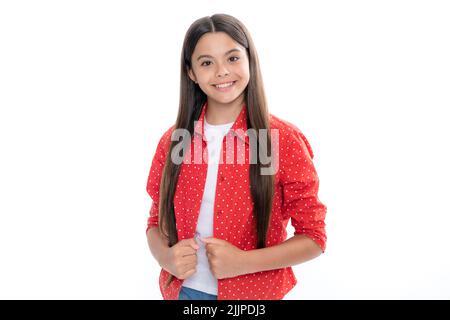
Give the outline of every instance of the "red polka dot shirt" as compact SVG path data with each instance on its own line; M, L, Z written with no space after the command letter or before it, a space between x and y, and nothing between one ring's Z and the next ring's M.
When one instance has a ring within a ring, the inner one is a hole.
M325 219L327 208L318 198L319 179L313 163L314 154L310 145L303 133L294 125L270 114L270 129L277 129L279 139L272 139L273 149L279 162L276 167L274 196L270 223L266 243L267 247L278 245L287 239L286 229L289 219L295 230L294 235L303 234L315 241L324 253L326 245ZM223 160L219 164L214 209L214 237L225 240L243 250L256 250L256 221L254 217L249 178L250 154L249 150L250 140L247 134L247 109L245 103L239 115L223 141ZM174 207L179 240L194 238L208 167L207 161L193 161L200 159L207 146L203 128L203 121L208 102L202 106L201 114L195 127L190 150L188 150L182 164L174 198ZM232 278L218 279L218 300L274 300L281 299L298 283L291 267L285 268L265 271L242 275ZM172 126L160 138L151 166L147 182L147 191L153 201L151 207L147 224L147 229L158 226L159 189L162 172L171 140ZM175 277L168 287L163 287L170 273L161 268L159 279L159 285L163 298L167 300L177 300L183 281ZM239 155L245 147L245 162L237 160ZM229 152L229 144L235 152Z

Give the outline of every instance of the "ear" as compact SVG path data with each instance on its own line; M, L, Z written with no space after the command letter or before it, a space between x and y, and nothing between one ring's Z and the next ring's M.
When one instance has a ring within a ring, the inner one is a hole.
M190 78L190 79L196 83L197 83L195 74L193 73L192 69L188 68L188 75Z

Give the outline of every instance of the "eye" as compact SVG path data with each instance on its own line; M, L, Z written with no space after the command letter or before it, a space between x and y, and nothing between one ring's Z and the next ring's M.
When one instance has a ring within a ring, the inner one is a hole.
M205 65L205 63L211 63L211 61L207 60L206 60L200 64L202 65L200 66L209 66L209 64ZM236 56L232 56L232 57L229 58L231 59L236 58L236 60L232 60L232 62L235 62L240 59L240 58Z

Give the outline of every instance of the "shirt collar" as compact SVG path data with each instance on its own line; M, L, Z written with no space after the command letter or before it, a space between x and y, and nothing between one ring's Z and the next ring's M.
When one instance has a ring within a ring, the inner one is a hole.
M249 145L249 138L247 134L247 111L246 104L244 103L241 111L230 129L230 132L235 135L243 141ZM202 137L203 140L207 141L204 132L204 119L207 108L207 101L203 104L201 113L199 118L196 124L194 129L194 133Z

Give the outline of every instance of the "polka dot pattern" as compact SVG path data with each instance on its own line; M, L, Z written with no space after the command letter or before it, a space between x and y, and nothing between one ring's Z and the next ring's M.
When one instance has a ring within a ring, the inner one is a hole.
M273 139L273 148L279 160L279 166L275 178L275 191L271 217L267 236L266 247L277 245L286 240L287 234L286 228L289 220L295 229L295 235L304 234L316 242L324 253L326 244L325 219L327 208L318 198L319 179L313 163L314 154L308 140L295 125L270 114L270 128L278 130L278 139ZM218 169L213 227L214 237L223 239L243 250L256 250L256 221L253 214L253 203L250 190L249 173L250 158L249 138L247 134L247 110L244 104L241 112L225 137L222 146L223 156ZM174 199L174 206L179 240L194 237L208 169L206 161L197 162L193 160L204 159L207 145L203 127L203 121L207 105L207 101L202 107L201 115L195 127L191 145L182 164ZM298 282L291 267L287 267L218 280L218 300L281 300ZM147 182L147 192L153 200L147 224L147 229L158 226L159 188L163 168L171 140L172 126L164 133L159 142L152 162ZM161 268L159 283L163 298L167 300L177 300L183 281L175 277L167 289L164 284L170 274ZM238 161L240 157L246 161Z

